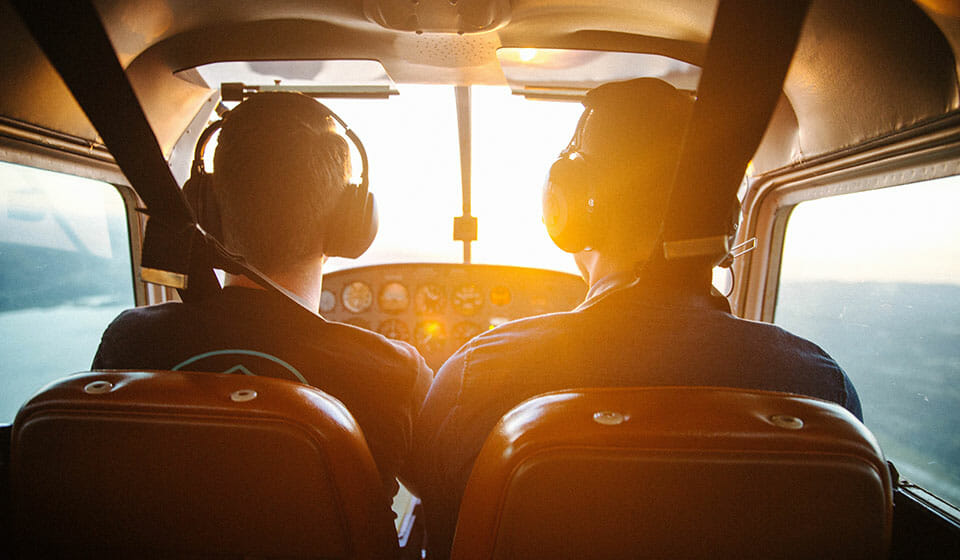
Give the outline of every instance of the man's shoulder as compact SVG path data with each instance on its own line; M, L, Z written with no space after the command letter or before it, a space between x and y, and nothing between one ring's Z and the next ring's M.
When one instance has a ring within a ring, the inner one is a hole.
M774 324L733 317L734 321L743 326L746 333L743 337L744 343L768 348L774 350L783 355L784 359L793 360L811 366L820 366L839 370L840 368L836 361L822 348L817 344L808 339L798 335Z
M575 311L565 311L523 318L504 323L479 335L470 341L464 348L472 350L494 348L498 351L511 352L524 352L529 351L532 345L548 346L559 340L566 339L573 335L575 325L578 321L580 315Z
M358 350L370 354L370 358L393 359L416 362L422 359L418 351L409 343L388 338L382 334L349 324L317 318L323 321L330 334L342 343L345 349L356 346Z
M186 305L176 302L172 302L128 309L120 313L106 328L101 336L101 341L93 361L92 368L97 369L160 367L157 357L183 341L196 338L191 330L197 322Z
M167 328L178 322L186 322L191 313L187 305L177 302L169 302L132 308L123 311L107 326L106 333L116 335L133 332L140 332Z
M852 385L840 364L824 349L814 342L774 324L736 318L737 323L743 328L738 344L740 353L752 355L753 359L742 362L752 369L764 373L766 379L786 384L782 389L823 398L845 404L851 399L848 393L853 391Z
M520 370L551 366L546 363L556 357L558 348L568 347L571 337L576 335L577 312L570 311L528 317L504 323L473 338L462 346L446 361L437 376L467 376L468 372L481 375L493 385L498 384L489 377L501 374L512 377Z

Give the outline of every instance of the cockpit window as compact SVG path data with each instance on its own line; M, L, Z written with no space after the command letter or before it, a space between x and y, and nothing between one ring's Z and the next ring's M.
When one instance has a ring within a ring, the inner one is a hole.
M380 233L370 250L357 260L332 259L325 268L325 272L359 265L395 262L461 262L463 244L453 240L453 218L462 214L460 162L454 89L449 86L406 85L398 87L400 94L385 100L351 99L324 99L359 135L369 155L371 189L377 197L380 213ZM540 220L541 186L551 163L569 140L583 107L578 103L528 100L511 94L508 87L472 87L472 212L479 220L479 240L472 244L473 262L529 266L577 272L571 257L553 246Z
M955 427L960 423L960 254L960 228L954 216L960 200L960 175L916 184L816 200L800 204L793 210L786 233L775 322L822 345L844 368L859 391L865 422L904 477L955 505L960 505L960 438Z
M121 310L134 306L134 297L127 224L124 201L114 186L102 182L0 162L0 357L0 424L11 422L20 406L43 385L68 373L88 370L104 328Z

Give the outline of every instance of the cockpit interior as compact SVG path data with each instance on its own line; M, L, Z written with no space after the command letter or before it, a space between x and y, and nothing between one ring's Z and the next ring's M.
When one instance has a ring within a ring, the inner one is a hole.
M858 387L865 421L843 420L819 401L683 388L638 394L579 387L530 401L505 416L477 465L453 550L456 558L627 556L745 557L766 546L774 557L831 556L812 544L846 542L842 557L946 558L960 546L960 225L960 3L952 0L333 0L209 1L169 0L0 1L0 443L0 557L423 557L426 551L418 498L406 488L393 500L393 517L364 490L376 471L349 410L334 398L298 384L216 372L197 381L182 372L90 371L102 331L121 310L187 299L223 281L225 269L250 275L249 267L212 240L182 191L194 171L201 133L242 100L266 92L296 92L316 98L342 117L341 129L363 140L350 146L354 175L377 199L380 232L363 256L325 261L319 315L413 345L434 372L471 338L516 320L577 309L589 289L573 260L545 232L541 206L544 178L578 125L586 93L602 84L643 77L663 80L695 101L672 191L663 247L665 258L730 257L713 272L713 287L738 318L775 324L809 339L833 355ZM713 512L670 518L711 491L704 480L730 475L753 516L718 498ZM665 446L662 454L616 455L639 442ZM567 482L606 479L608 493L593 494ZM701 470L691 446L704 446L721 458ZM212 134L199 164L211 170L218 137ZM723 213L735 203L739 223L729 238ZM103 529L109 519L138 517L115 531ZM322 517L310 538L297 535L314 516ZM736 414L744 411L765 421L758 429ZM222 467L197 476L198 465L219 461ZM615 518L591 525L576 513ZM834 519L812 521L819 505ZM557 526L572 539L558 547ZM197 270L197 253L214 255ZM256 514L244 516L246 492ZM742 450L744 471L732 472ZM636 492L635 480L654 481Z

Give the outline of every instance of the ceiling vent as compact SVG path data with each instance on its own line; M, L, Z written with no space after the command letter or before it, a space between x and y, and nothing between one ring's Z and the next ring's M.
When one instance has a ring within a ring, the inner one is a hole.
M365 17L387 29L420 33L451 33L466 34L490 31L503 26L510 20L510 7L509 0L364 0L363 4Z

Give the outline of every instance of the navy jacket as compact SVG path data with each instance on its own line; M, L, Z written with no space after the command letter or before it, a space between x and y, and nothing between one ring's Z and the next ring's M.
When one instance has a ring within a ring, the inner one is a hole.
M461 498L476 456L487 436L501 416L526 399L550 391L581 387L690 385L736 387L796 393L837 402L862 419L858 395L843 370L821 348L774 325L734 318L724 299L663 283L629 283L615 280L595 284L584 303L575 310L524 319L505 324L474 338L453 355L438 372L415 427L413 460L414 488L424 502L431 559L449 556Z
M278 294L256 289L227 287L220 294L196 303L168 303L123 311L105 330L92 369L151 369L238 373L270 376L299 381L317 387L341 401L357 421L380 472L386 495L392 497L398 488L395 476L408 477L402 466L410 450L413 423L432 380L432 372L417 351L411 346L353 326L324 320Z

